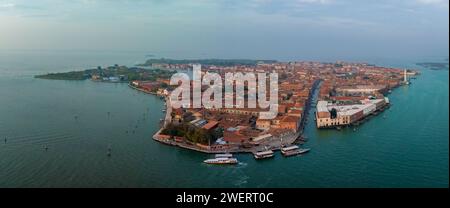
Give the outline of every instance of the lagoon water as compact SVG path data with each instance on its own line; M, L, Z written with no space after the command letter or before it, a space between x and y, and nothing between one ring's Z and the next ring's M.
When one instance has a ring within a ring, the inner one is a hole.
M32 51L28 52L0 52L0 187L449 187L449 70L433 71L422 69L422 74L411 85L397 88L389 97L394 106L360 126L355 133L351 128L340 131L315 129L312 113L305 131L310 140L305 144L313 151L303 156L284 159L278 152L274 159L256 162L251 155L236 155L242 164L231 167L207 166L201 162L210 156L204 154L162 145L152 140L151 136L157 131L159 119L163 117L163 102L158 98L131 90L126 84L97 83L89 81L59 81L34 79L32 75L50 72L65 71L101 65L124 64L131 65L145 60L145 53L108 53L88 52L66 53ZM419 68L413 64L421 60L402 61L390 60L375 60L370 63L390 66ZM107 151L110 146L112 155L108 158Z

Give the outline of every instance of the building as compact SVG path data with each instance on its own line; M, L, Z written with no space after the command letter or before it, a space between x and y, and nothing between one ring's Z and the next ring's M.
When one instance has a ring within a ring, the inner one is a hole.
M270 134L263 134L265 135L260 135L251 139L253 140L251 141L256 142L260 142L264 140L271 139L272 137L272 135Z
M385 106L389 102L387 98L383 99L373 99L371 100L367 99L359 101L362 104L348 105L339 105L335 104L325 101L319 101L317 105L316 118L316 124L318 128L329 128L349 125L371 114Z
M219 123L219 122L212 120L207 123L208 124L203 125L203 126L202 128L209 131L210 130L211 130L217 127Z
M262 130L269 130L271 126L271 120L263 119L257 119L256 124L256 128Z
M241 131L241 128L237 127L238 128L229 128L223 131L223 140L228 143L241 143L249 141L251 137L243 134L239 131Z
M300 117L299 118L302 116L303 111L301 110L293 109L295 110L290 110L288 114L290 116Z
M208 110L214 111L218 111L219 112L232 114L241 115L246 115L259 116L259 112L264 110L262 110L257 108L212 108Z
M336 92L339 94L348 95L358 94L365 95L370 95L378 93L383 93L387 91L387 87L383 85L359 85L355 86L341 87L336 88Z
M299 117L295 116L286 116L281 119L279 126L280 129L284 129L291 130L295 132L299 129L300 124L300 120Z

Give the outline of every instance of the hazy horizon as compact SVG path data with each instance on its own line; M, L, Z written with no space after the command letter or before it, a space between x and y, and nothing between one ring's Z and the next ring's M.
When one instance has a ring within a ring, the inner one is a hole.
M125 0L78 0L68 1L46 0L41 1L11 0L0 0L0 51L36 50L63 51L141 51L160 56L164 54L178 54L186 58L202 56L220 58L267 58L283 60L308 59L335 59L375 57L393 57L398 58L419 57L448 56L449 34L449 0L375 1L329 0L287 0L283 1L265 0L250 0L246 1L230 0L198 0L194 1L166 0L135 1Z

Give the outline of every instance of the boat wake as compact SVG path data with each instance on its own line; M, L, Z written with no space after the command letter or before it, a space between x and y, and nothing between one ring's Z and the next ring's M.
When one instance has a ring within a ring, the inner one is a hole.
M247 176L243 176L237 180L233 183L234 186L239 187L243 187L248 183L248 179L251 178Z
M243 162L239 162L238 165L238 167L244 167L248 166L248 163Z

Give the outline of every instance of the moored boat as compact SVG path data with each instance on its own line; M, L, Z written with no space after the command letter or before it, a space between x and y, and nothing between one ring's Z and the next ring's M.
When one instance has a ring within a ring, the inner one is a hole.
M301 154L303 154L310 151L310 149L305 149L298 147L300 146L294 145L293 146L285 147L281 149L281 151L282 155L287 157L289 156L293 156Z
M215 158L231 158L234 156L231 154L217 154L216 153Z
M272 158L274 156L274 152L271 150L267 150L269 151L262 151L254 153L254 158L257 159L263 159Z
M299 149L299 146L295 145L290 146L281 148L281 152L283 153L294 150Z

